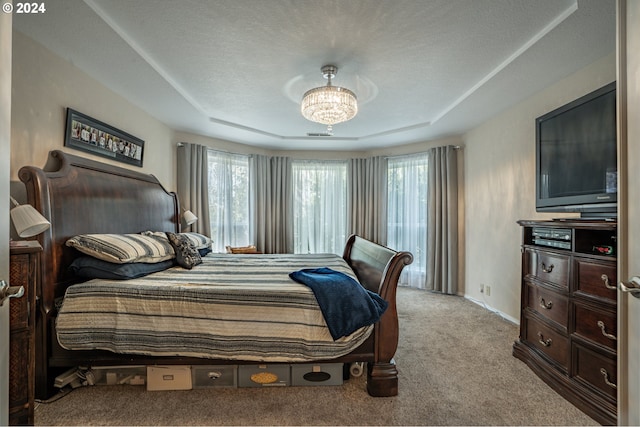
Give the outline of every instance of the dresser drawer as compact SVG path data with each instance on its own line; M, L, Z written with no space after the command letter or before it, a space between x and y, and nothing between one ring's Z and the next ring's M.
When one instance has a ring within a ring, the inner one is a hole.
M617 284L617 278L615 262L609 263L601 263L588 259L575 258L576 280L576 291L581 294L608 299L611 303L615 304L617 300L617 293L615 288ZM612 289L607 288L606 284L614 288Z
M573 350L575 361L575 378L594 387L606 396L615 401L617 398L617 368L615 356L608 357L606 354L596 352L577 343L573 343Z
M526 262L525 273L531 276L568 290L569 276L569 257L555 253L538 250L526 249Z
M528 343L538 349L558 363L566 370L568 370L569 362L569 352L570 350L568 337L564 336L538 320L531 316L525 317L526 326L526 333L525 338Z
M29 358L24 356L25 350L28 350L30 345L30 336L28 331L11 334L10 345L10 370L9 375L12 380L9 384L9 400L10 408L27 407L29 400L29 377L30 373L29 364Z
M576 302L575 307L575 333L584 338L607 347L614 351L617 349L617 318L616 313L593 309Z
M567 330L568 318L568 298L554 291L540 287L529 282L527 285L528 292L527 297L527 306L532 310L537 312L546 318L555 322L565 330Z

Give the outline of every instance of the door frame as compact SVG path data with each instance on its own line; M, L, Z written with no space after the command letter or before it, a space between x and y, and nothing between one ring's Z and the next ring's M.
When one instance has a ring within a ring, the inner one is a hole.
M630 156L637 156L640 151L640 127L634 122L628 120L629 111L639 112L638 86L640 82L636 81L640 68L640 55L637 51L640 47L636 40L640 35L640 26L635 22L640 14L640 0L617 0L616 18L617 22L617 86L618 160L619 185L618 192L618 281L626 281L632 276L640 274L638 262L633 260L640 254L640 245L631 237L640 230L640 209L636 208L640 194L640 178ZM618 291L618 370L617 374L618 396L618 425L640 425L640 362L640 300L626 293Z
M5 153L10 153L11 143L11 86L12 64L12 14L2 13L0 17L0 152ZM9 199L10 165L10 155L1 155L0 160L0 202L0 243L0 279L9 282L9 240L10 222L9 217L10 203ZM5 303L0 308L0 373L0 425L8 425L9 419L9 383L8 379L9 367L9 304Z

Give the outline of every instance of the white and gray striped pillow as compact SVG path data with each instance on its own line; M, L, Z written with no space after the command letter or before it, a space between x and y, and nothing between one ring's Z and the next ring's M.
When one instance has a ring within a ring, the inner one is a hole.
M74 248L86 254L105 261L122 264L136 262L155 263L170 259L175 257L175 253L171 245L167 239L150 235L132 234L85 234L75 236L67 240L66 245Z
M194 245L196 249L201 249L210 248L212 243L211 239L204 235L194 232L187 232L179 234L186 236Z

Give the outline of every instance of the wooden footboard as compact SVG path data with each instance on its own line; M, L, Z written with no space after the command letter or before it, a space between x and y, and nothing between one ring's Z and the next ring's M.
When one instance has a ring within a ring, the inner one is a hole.
M367 388L370 395L383 397L398 395L398 373L393 358L397 349L399 332L396 297L398 279L404 267L412 263L413 257L409 252L397 252L352 234L347 242L343 257L355 272L361 284L371 291L376 292L389 303L387 310L374 328L374 360L368 364L368 375Z
M37 238L44 249L41 259L42 278L37 292L36 349L36 398L47 399L57 390L53 387L55 376L68 368L78 366L132 364L146 365L161 364L239 364L239 362L178 357L166 358L117 354L104 351L66 351L58 345L55 333L56 301L75 280L67 270L77 253L65 245L66 240L75 235L86 233L137 233L147 230L180 232L178 201L176 195L165 190L155 177L134 171L100 163L54 150L50 159L54 166L49 172L36 167L23 167L18 174L26 187L28 202L51 221L52 227ZM351 236L346 243L343 257L366 288L381 295L389 304L387 310L375 327L372 336L352 353L329 361L343 363L368 362L368 392L373 396L392 396L398 393L398 377L393 357L397 348L399 334L396 301L397 282L403 268L413 261L409 252L398 252L356 236Z

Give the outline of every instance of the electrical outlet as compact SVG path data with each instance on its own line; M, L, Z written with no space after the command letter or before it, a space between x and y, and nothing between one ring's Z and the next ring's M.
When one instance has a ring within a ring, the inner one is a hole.
M484 289L485 289L485 294L488 296L492 295L491 294L491 287L488 285L486 285Z
M481 284L480 287L480 293L484 293L484 284Z

